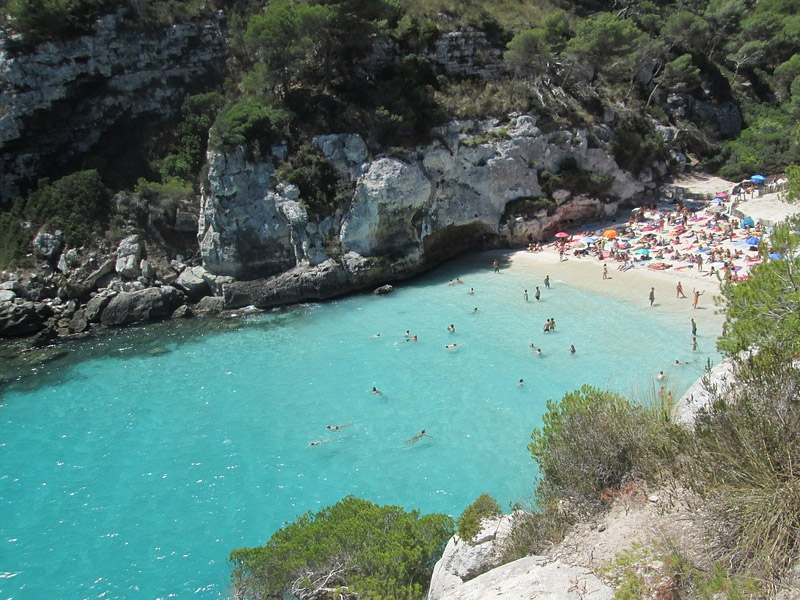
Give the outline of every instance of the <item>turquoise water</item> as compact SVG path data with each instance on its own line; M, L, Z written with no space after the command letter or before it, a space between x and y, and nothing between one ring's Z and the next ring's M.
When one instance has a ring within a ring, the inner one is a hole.
M229 595L227 555L232 548L263 543L280 524L353 493L376 502L458 515L479 493L490 492L505 506L530 499L536 469L526 449L531 430L540 422L548 398L556 398L584 382L640 394L651 387L657 372L663 369L676 396L688 387L715 353L692 352L689 325L635 306L568 288L555 280L549 290L541 284L545 273L490 270L492 256L474 255L449 264L382 297L365 295L226 321L186 321L129 330L78 348L70 359L45 365L34 376L5 388L0 399L0 597L17 599L62 598L225 598ZM542 325L549 316L557 320L556 332L543 334ZM424 428L430 435L409 446L405 442ZM714 339L700 337L700 350L711 351ZM337 432L327 431L326 424L349 425ZM543 290L541 302L532 297L536 284ZM406 342L405 331L418 335L419 341ZM529 347L532 342L544 350L540 357ZM676 358L689 364L671 368ZM464 284L447 285L459 275Z

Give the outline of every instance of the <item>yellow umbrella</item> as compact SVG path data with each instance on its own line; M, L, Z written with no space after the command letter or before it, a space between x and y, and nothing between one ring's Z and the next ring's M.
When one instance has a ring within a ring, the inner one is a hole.
M618 234L617 230L609 229L603 232L603 237L607 238L608 239L614 239Z

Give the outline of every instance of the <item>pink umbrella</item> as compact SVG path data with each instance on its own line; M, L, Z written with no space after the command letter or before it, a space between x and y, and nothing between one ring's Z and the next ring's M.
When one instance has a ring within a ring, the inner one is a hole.
M560 238L566 238L570 236L570 234L562 231L555 234L555 237Z
M718 198L724 198L728 196L728 192L722 191L723 192L718 192L715 197Z

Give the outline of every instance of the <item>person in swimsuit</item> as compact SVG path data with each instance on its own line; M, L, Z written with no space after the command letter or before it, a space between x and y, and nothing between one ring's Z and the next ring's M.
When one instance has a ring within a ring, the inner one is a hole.
M415 443L421 439L423 437L430 437L423 428L420 432L413 437L406 441L405 444L408 445Z

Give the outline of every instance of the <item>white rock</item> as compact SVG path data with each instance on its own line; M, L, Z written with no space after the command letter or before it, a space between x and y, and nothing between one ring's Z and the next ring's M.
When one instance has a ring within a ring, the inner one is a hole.
M458 586L455 590L442 597L441 600L487 600L493 598L508 600L609 600L615 595L611 589L586 569L565 565L557 561L549 562L546 558L533 556L520 559L492 570Z
M139 265L141 257L141 248L138 235L132 235L123 239L118 246L116 253L117 257L115 267L116 272L122 276L129 279L133 279L139 276Z

